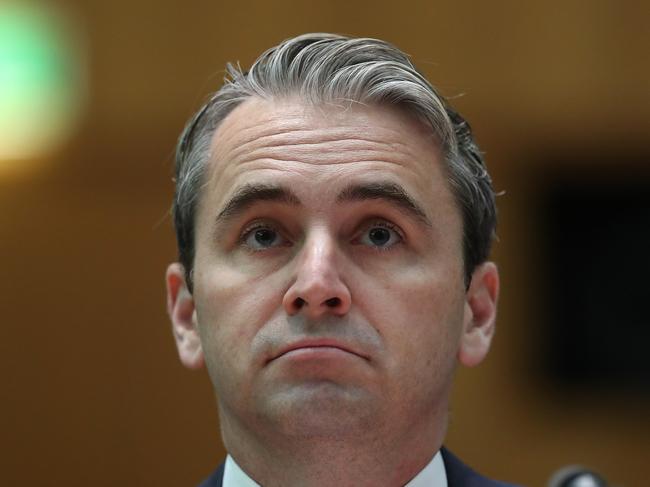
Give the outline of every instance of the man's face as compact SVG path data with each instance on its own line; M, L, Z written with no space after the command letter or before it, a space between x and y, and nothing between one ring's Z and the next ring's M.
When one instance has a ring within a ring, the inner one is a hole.
M194 365L204 360L218 397L224 434L244 428L259 435L283 433L291 437L352 435L369 428L407 432L439 429L444 419L453 372L474 316L464 285L461 217L446 178L438 144L424 125L393 107L309 107L295 100L271 101L250 98L226 118L214 136L211 159L197 212L192 324L198 331Z

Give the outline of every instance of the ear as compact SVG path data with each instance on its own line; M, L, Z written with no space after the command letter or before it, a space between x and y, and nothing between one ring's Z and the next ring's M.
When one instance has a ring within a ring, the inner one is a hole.
M198 369L203 366L204 360L200 338L198 331L194 301L186 283L184 267L179 263L171 263L168 268L166 274L167 300L167 310L172 323L173 332L181 362L189 369Z
M463 328L458 355L459 362L470 367L477 365L484 359L488 352L495 329L496 313L499 290L499 276L497 266L492 262L485 262L476 268L473 274L470 286L466 294L466 299Z

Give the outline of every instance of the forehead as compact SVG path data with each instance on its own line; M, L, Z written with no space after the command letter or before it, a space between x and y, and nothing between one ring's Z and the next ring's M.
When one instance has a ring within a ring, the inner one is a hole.
M311 105L296 99L265 100L258 98L250 98L235 109L222 123L213 136L210 157L202 199L212 199L211 206L226 198L244 184L269 182L292 186L296 193L323 198L344 185L382 180L399 184L420 200L436 199L451 203L453 199L450 193L437 139L430 128L401 109L388 106L369 106L353 103L345 106L325 105Z

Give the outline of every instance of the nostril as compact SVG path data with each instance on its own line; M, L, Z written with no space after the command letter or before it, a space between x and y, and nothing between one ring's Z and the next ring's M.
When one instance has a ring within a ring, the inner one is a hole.
M303 298L298 297L294 302L296 309L300 309L304 306L305 302Z
M329 307L333 308L338 306L342 303L341 302L340 298L336 297L332 298L331 298L325 301L325 304Z

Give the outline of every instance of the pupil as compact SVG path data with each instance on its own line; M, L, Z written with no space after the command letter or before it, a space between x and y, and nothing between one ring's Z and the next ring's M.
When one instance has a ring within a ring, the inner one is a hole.
M377 245L383 245L388 242L390 238L390 234L388 230L383 228L375 228L370 231L369 236L372 242Z
M272 230L266 229L260 229L255 232L255 238L258 243L264 245L268 245L272 244L275 238L275 234Z

